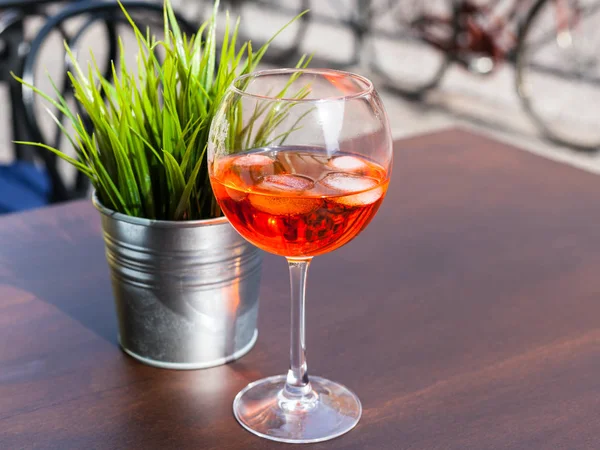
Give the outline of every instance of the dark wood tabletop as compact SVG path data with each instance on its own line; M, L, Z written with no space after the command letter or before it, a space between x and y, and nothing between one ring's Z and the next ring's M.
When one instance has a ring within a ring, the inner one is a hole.
M308 371L348 385L362 399L364 414L356 429L333 441L305 446L309 449L458 449L600 449L600 178L465 131L450 130L396 142L394 171L388 197L370 227L352 243L333 253L315 259L308 277ZM172 371L146 367L122 353L117 346L115 318L97 211L86 201L0 218L0 450L141 449L272 449L287 446L258 438L243 430L233 418L231 406L234 395L250 381L287 371L289 297L285 259L267 256L264 265L258 344L248 355L235 363L201 371Z

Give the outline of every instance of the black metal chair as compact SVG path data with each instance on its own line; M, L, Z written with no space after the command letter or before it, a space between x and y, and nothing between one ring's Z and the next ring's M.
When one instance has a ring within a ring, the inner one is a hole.
M24 56L30 48L26 36L26 22L31 18L39 17L47 19L49 15L48 10L56 0L0 0L0 82L7 84L11 111L13 119L9 125L14 140L24 140L28 137L24 119L24 111L22 106L20 86L12 79L11 71L20 75ZM46 171L35 164L34 159L35 153L34 149L20 145L13 145L3 150L12 152L13 161L8 164L0 164L0 214L38 207L47 204L50 194L50 184Z
M49 18L29 45L27 51L22 60L22 65L14 72L28 83L36 85L35 72L45 45L52 34L58 31L73 51L77 52L82 37L93 24L100 23L105 32L105 39L97 45L103 45L107 48L105 61L98 61L99 65L106 67L105 77L111 79L110 61L119 62L118 28L127 22L118 3L95 0L82 0L70 4L55 15ZM11 80L11 89L15 89L18 94L13 97L13 121L23 129L15 130L15 139L41 142L59 149L63 141L63 136L58 126L54 126L51 133L45 133L36 110L37 96L32 89ZM30 151L41 161L50 181L49 204L84 197L89 191L89 182L79 171L72 182L67 181L59 169L58 163L59 159L52 153L34 146ZM163 8L160 4L134 0L130 1L124 0L122 4L134 19L140 28L153 27L160 31L163 29ZM72 97L72 89L65 73L71 68L68 59L60 60L63 79L58 87L62 95L67 98ZM198 28L179 15L177 17L181 30L191 36ZM83 20L83 24L79 23L75 31L65 25L74 19ZM58 111L54 111L61 124L64 118Z
M23 111L19 110L20 105L21 90L12 78L11 72L20 74L24 57L30 48L26 38L25 26L27 20L34 17L48 18L48 8L53 4L57 4L58 0L0 0L0 81L8 84L13 116L22 116ZM23 146L13 146L14 156L19 160L32 161L33 151ZM26 135L23 121L13 120L11 124L13 139L18 140Z

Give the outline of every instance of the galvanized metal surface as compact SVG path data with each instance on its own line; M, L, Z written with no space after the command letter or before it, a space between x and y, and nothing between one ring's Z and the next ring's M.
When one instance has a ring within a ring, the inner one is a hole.
M94 194L94 204L101 213L107 259L110 267L122 347L127 353L145 363L160 367L179 369L195 369L216 366L240 357L252 348L257 336L258 299L262 260L262 252L242 238L224 218L201 221L156 221L126 216L103 207Z

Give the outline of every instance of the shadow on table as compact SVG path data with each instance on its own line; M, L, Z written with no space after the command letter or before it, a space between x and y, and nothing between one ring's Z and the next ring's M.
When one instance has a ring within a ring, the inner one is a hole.
M117 346L117 327L110 281L98 217L89 204L81 203L68 208L60 207L45 209L43 214L38 213L8 216L0 230L2 249L0 253L0 266L5 266L0 272L0 282L29 292L41 300L52 305L107 341Z

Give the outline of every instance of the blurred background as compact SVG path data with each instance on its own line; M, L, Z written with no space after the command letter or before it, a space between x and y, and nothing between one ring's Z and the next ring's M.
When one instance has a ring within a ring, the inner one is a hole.
M227 10L233 18L241 16L240 41L251 39L256 48L300 12L310 10L278 36L267 55L265 66L293 66L304 53L313 55L312 67L329 67L358 72L372 79L384 98L395 139L459 125L513 144L525 150L600 174L600 0L222 0L220 17L223 23ZM0 214L85 196L90 189L72 169L46 152L12 144L12 140L33 140L59 146L74 155L67 142L58 142L58 128L46 111L48 104L26 95L10 75L11 70L47 92L52 92L51 77L60 91L69 90L64 75L68 67L62 42L66 38L77 51L77 57L84 66L90 61L90 49L103 69L109 67L108 61L119 53L114 47L116 34L123 37L125 63L135 67L135 42L127 25L117 22L118 5L112 1L75 0L67 3L44 0L0 0L0 135ZM172 0L186 27L193 30L211 14L212 0ZM135 2L135 19L148 26L160 37L162 19L161 2Z

